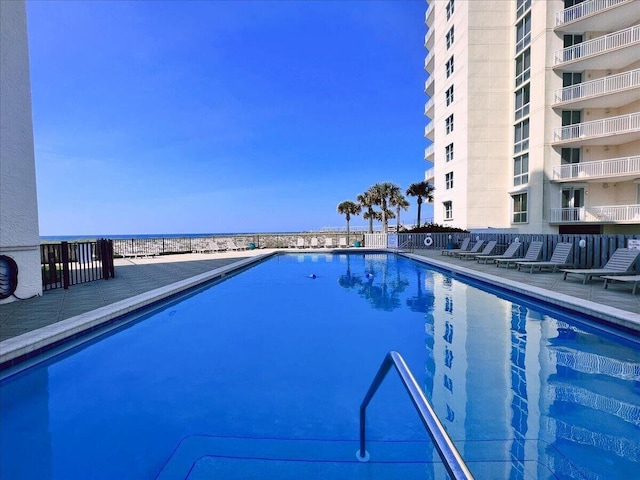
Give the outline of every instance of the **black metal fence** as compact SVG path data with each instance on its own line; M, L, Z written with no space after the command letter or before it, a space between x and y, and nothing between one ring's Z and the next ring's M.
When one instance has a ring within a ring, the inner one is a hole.
M101 239L92 242L76 242L46 243L40 245L41 259L41 267L43 287L44 291L60 288L68 289L69 286L101 279L115 278L115 272L113 260L113 240Z
M628 246L628 240L640 240L640 235L599 235L567 234L563 235L543 234L530 234L480 233L476 234L454 233L436 233L432 234L398 234L398 246L407 249L444 249L457 246L468 236L474 240L479 239L485 241L496 240L503 250L511 243L517 239L524 245L520 253L524 254L532 241L543 241L541 260L549 260L557 244L561 242L570 242L574 245L569 261L579 268L600 268L607 262L617 248L624 248ZM640 273L640 262L636 262L635 271ZM427 240L428 236L432 240Z

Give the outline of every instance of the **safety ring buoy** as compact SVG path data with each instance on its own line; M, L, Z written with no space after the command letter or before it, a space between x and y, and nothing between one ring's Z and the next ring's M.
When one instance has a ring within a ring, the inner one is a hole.
M432 246L433 242L433 241L432 237L428 236L427 236L424 241L424 245L428 247Z

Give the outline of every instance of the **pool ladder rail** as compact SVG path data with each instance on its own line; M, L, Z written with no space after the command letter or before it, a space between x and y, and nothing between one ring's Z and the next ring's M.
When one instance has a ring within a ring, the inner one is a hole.
M395 351L390 351L383 361L360 407L360 449L355 453L358 460L365 462L369 460L369 455L365 447L365 440L366 408L373 397L392 366L396 369L407 392L440 456L449 475L455 480L470 480L474 478L425 396L416 381L401 355Z

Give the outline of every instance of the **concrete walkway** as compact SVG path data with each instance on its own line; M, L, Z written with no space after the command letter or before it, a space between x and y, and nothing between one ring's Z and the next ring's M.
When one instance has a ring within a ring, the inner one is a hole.
M225 252L209 254L189 254L133 259L115 259L116 279L100 280L71 287L67 290L60 289L45 292L42 297L0 305L0 341L8 339L111 304L230 264L245 258L269 253L274 250L252 250L236 252ZM612 284L606 291L603 287L603 281L598 280L585 285L575 277L563 282L561 273L552 274L547 272L529 274L512 269L498 268L493 264L486 265L442 256L439 250L415 250L414 254L448 265L452 268L464 268L520 283L523 289L537 287L548 291L550 296L558 294L567 295L579 301L583 300L629 312L630 318L640 314L640 295L631 295L631 286L619 283Z

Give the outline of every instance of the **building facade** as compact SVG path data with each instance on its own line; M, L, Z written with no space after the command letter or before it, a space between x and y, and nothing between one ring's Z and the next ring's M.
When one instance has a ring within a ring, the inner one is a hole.
M40 249L32 118L29 59L27 35L26 6L24 1L0 1L0 304L42 294L42 279L40 267Z
M433 164L424 177L435 186L434 222L467 229L500 228L526 233L640 233L640 0L430 0L426 12L425 61L427 98L425 137L432 143L425 149L425 159Z

